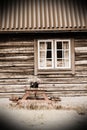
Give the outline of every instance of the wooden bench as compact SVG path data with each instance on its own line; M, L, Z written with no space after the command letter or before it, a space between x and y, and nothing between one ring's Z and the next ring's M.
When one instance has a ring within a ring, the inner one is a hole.
M34 100L37 100L37 95L38 95L42 96L47 103L51 102L50 101L48 98L47 93L46 95L46 90L37 88L29 88L31 89L26 89L24 94L21 99L22 100L26 100L27 99L32 95L34 95Z

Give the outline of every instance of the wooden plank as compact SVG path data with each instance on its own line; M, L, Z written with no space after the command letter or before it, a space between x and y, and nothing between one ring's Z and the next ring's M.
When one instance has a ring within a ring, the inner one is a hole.
M72 91L76 92L77 90L78 93L81 92L87 93L87 89L69 89L71 88L67 89L68 88L65 89L61 88L63 89L54 88L56 89L48 88L43 88L46 89L46 93L55 93L62 92L60 93L64 92L68 92L66 91L72 92ZM1 88L0 93L8 93L6 92L11 93L16 93L21 92L19 93L24 92L25 92L25 89L21 88L23 89L19 88L16 88L12 89L14 88L10 88L8 89L2 89Z
M84 76L87 75L87 71L83 71L79 70L75 72L76 75L80 75Z
M11 78L9 79L14 78L27 78L29 76L25 74L23 74L23 75L15 73L0 73L0 79Z
M2 54L4 53L0 53L0 57L3 57L1 58L6 57L10 57L23 56L34 57L34 54L22 53L9 53L11 54L7 53Z
M16 47L14 48L26 47L33 48L34 45L29 43L28 44L24 43L16 43L18 42L14 43L13 42L9 43L8 42L6 43L0 43L0 49L3 48L12 48Z
M42 78L66 78L64 77L69 78L70 78L74 75L69 74L65 75L66 74L54 74L56 75L52 74L50 75L48 74L44 75L40 75L37 77Z
M59 97L60 96L62 97L65 96L63 97L67 96L65 97L70 96L87 96L87 92L85 91L78 91L80 92L76 91L70 91L72 92L68 91L59 91L55 93L47 93L47 96L50 97L50 96L53 97L51 96ZM9 98L14 95L15 96L22 97L24 93L20 92L19 93L15 92L17 93L0 93L0 98L4 97L5 98Z
M74 47L75 49L74 43L74 39L71 39L71 64L72 70L72 74L75 74L75 54Z
M65 88L66 90L67 86L69 88L74 88L78 89L79 87L82 88L87 88L87 84L79 84L81 83L75 84L67 84L69 83L65 84L61 83L62 84L55 84L57 83L53 84L48 84L50 83L45 84L41 83L39 86L39 87L43 87L41 88L45 87L49 88L54 87L54 89L57 88L62 89L60 88Z
M75 65L87 65L87 60L83 60L81 61L75 61Z
M1 60L0 65L0 67L34 67L34 62L25 61L27 62L24 61L20 61L22 62L18 61L14 61L8 62L10 61L2 62Z
M27 81L25 82L26 81L22 82L21 82L13 80L13 81L4 82L0 83L1 87L3 85L15 85L13 84L18 85L25 85L23 86L28 85L28 82Z
M85 41L87 45L87 39L83 38L85 39L82 39L78 38L80 39L75 39L75 42L79 43L80 42L84 43Z
M20 68L10 68L6 69L2 68L4 69L0 69L0 73L5 73L3 72L8 73L6 72L11 73L18 73L25 72L23 73L33 72L35 70L31 68L26 69L28 68L22 68L24 69Z
M30 86L29 82L28 84L4 84L0 85L0 91L5 90L6 90L13 89L11 90L20 89L18 90L22 89L25 90L25 88L29 88Z
M14 40L5 42L4 40L2 41L0 41L0 45L5 45L3 44L10 46L10 45L14 45L18 46L22 45L26 46L27 45L35 45L33 44L34 40L30 40L29 38L29 40L23 39L23 40L22 42L20 38L19 42L16 38L14 42Z
M24 93L0 93L0 98L4 97L5 98L9 98L14 95L15 96L21 97Z
M67 80L63 81L64 80L44 80L42 81L45 85L46 83L51 84L56 84L54 83L59 84L63 84L61 83L65 84L69 83L67 84L79 84L77 83L86 84L87 82L87 80L83 79L85 80L79 80L81 79L77 80L70 80L72 81Z
M64 71L60 70L62 71L57 70L55 71L56 70L52 71L50 70L48 71L44 70L46 71L42 71L38 70L38 74L41 75L46 75L49 74L49 75L53 74L51 75L55 74L53 75L60 74L66 74L64 75L72 74L72 71L66 70L68 71Z
M86 46L84 47L75 47L75 52L78 53L83 53L83 52L87 53L87 47Z
M28 60L26 59L31 60L35 59L34 58L34 56L27 56L21 55L23 56L16 55L18 56L12 56L4 57L0 57L0 60L7 60L8 58L8 62L10 60L19 60L17 59L22 60L20 59L24 60Z
M37 41L35 41L34 46L34 75L37 75L37 68L38 70L37 63L38 59L37 50Z
M75 68L76 71L87 71L87 65L81 65L83 66L79 65L76 65Z
M49 80L53 81L51 80L56 81L65 81L72 80L70 81L75 80L87 80L87 77L78 77L74 76L70 78L68 77L66 77L62 78L63 77L55 78L50 78L52 77L48 78L47 77L45 78L39 78L42 80L49 81Z
M7 48L5 49L0 49L0 53L2 54L6 54L6 53L10 54L13 53L11 54L16 53L18 54L19 53L27 53L25 54L29 53L27 54L34 53L34 50L29 48Z
M76 52L76 58L87 58L87 53L81 53L83 54L78 53L78 55Z

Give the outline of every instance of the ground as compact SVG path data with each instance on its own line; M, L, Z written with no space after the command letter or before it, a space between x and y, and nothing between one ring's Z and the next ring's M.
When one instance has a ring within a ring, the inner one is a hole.
M0 119L1 117L0 124L2 125L3 129L16 130L20 129L27 130L65 130L65 129L69 130L73 129L71 130L87 129L87 96L81 96L79 97L60 97L61 101L58 102L59 106L62 106L58 109L46 109L34 110L30 110L26 108L20 108L11 107L9 104L12 102L7 98L1 98L0 101Z

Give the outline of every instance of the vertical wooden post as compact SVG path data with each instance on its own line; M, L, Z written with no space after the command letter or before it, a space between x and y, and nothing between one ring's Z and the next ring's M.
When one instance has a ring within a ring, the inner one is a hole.
M75 53L74 49L75 51L74 43L74 39L72 37L71 42L71 64L72 70L72 74L75 74Z
M37 54L37 42L38 41L34 40L34 75L37 75L37 70L38 64L37 66L38 61Z

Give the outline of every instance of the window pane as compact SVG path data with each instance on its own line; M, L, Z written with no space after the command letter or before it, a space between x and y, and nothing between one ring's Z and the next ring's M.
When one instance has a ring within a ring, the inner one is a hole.
M53 52L52 48L53 50L52 46L52 42L50 41L46 41L42 42L43 41L39 42L39 59L40 57L39 62L39 67L41 68L45 68L43 69L48 68L52 68L53 67L53 63L51 62L53 62L52 55L52 50Z
M62 58L62 50L58 50L60 51L57 51L57 58Z
M45 51L40 51L40 58L44 58L45 60Z
M46 42L47 46L47 50L50 49L52 49L52 45L51 42Z
M40 50L45 50L45 42L40 42Z
M40 61L40 67L45 67L45 58L41 58Z
M63 60L64 66L65 67L69 67L69 59L65 59Z
M52 59L46 59L46 67L52 67Z
M62 67L62 59L57 59L57 67Z
M69 56L69 51L64 51L64 58L67 58L68 60Z
M64 41L63 43L63 47L64 51L65 49L69 49L69 45L68 41Z
M70 61L69 56L69 41L64 41L60 40L62 41L57 42L59 41L56 42L56 64L55 62L56 65L55 66L60 68L65 67L63 68L67 67L65 68L69 67L69 59Z
M57 42L57 49L62 49L62 42Z
M52 58L52 51L47 51L46 58Z

